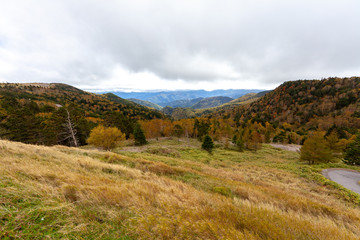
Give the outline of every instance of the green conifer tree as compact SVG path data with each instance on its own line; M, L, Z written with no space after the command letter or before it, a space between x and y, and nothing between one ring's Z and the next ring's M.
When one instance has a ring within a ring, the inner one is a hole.
M210 136L206 135L204 138L204 140L202 144L202 149L203 149L209 152L210 153L212 153L213 147L214 149L214 144L212 138Z
M134 134L135 144L137 146L139 146L147 144L147 143L144 132L141 127L139 123L138 122L135 126L134 130Z

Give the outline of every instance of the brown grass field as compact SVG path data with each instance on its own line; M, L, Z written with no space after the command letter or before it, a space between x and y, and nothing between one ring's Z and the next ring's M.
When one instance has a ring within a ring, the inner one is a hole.
M276 149L268 145L256 152L247 151L242 153L218 145L212 155L200 149L200 143L195 140L164 139L159 141L151 140L149 145L142 147L126 146L109 152L88 148L70 148L62 146L47 147L30 145L0 140L0 239L332 239L360 239L360 196L324 178L320 173L322 169L332 167L348 167L340 163L309 166L299 161L298 153Z

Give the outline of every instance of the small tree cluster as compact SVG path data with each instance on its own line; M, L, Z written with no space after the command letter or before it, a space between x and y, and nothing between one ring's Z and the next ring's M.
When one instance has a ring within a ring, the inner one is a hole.
M302 161L306 161L310 164L324 163L331 162L334 160L334 155L333 157L332 151L328 145L321 132L316 132L306 140L300 150L300 158Z
M354 141L348 144L345 151L344 162L351 165L360 165L360 134L359 134Z
M118 129L114 127L111 127L107 128L101 125L99 125L92 130L89 137L87 141L88 143L98 147L101 147L106 150L110 150L114 148L118 142L125 139L125 134L124 134Z

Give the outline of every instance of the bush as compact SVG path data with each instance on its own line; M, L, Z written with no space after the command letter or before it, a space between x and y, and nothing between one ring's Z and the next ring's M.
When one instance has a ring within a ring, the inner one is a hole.
M221 186L216 186L212 188L212 191L216 193L220 194L227 197L231 197L232 196L232 192L230 188Z
M118 129L114 127L111 127L107 128L101 125L98 125L100 126L94 128L91 132L89 137L87 141L88 143L98 147L101 147L106 150L110 150L114 148L118 142L124 139L125 139L125 134L124 134Z
M345 151L344 162L347 164L356 165L360 165L360 134L358 135L357 135L356 139L347 146Z
M76 187L72 185L67 185L63 187L63 192L65 199L71 202L76 202L78 199Z

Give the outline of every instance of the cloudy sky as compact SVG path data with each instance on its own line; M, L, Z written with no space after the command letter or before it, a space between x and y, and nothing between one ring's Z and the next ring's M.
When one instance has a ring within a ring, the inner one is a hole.
M271 89L288 80L307 79L319 79L331 76L360 76L360 0L190 0L32 0L0 0L0 82L62 82L87 90L143 90L166 89L218 89L241 88Z

